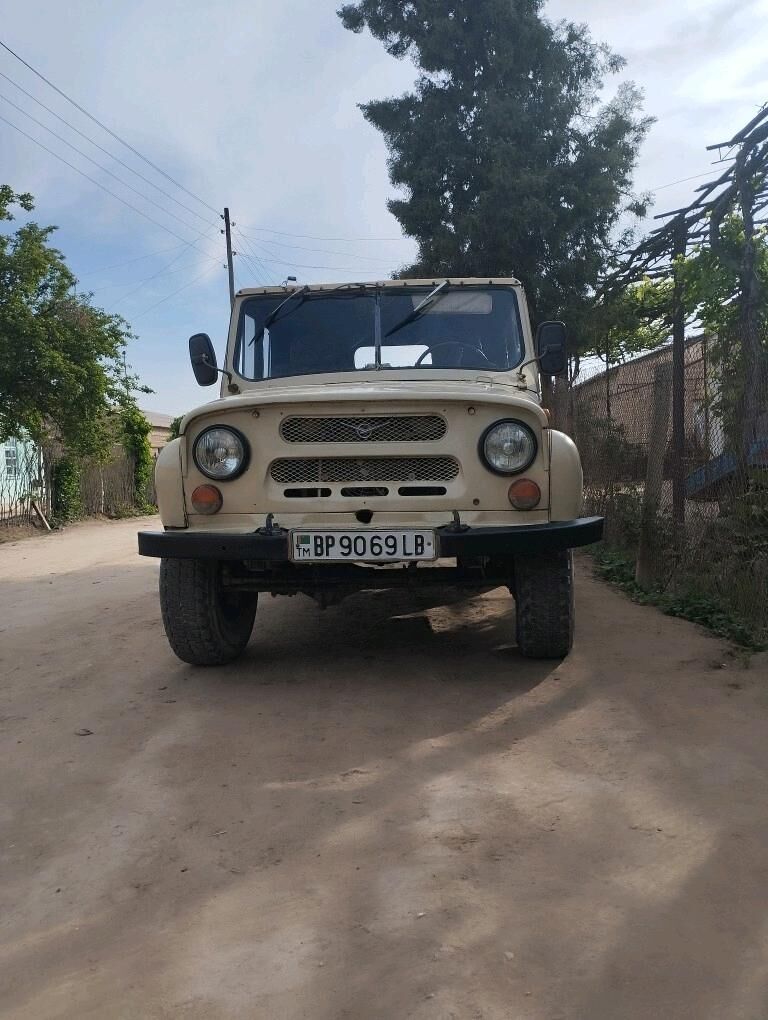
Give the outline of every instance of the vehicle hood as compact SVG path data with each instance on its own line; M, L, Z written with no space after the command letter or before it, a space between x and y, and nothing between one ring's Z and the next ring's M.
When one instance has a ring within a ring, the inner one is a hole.
M370 380L299 382L286 380L282 384L272 382L262 388L249 390L240 394L224 397L198 406L184 416L180 430L183 434L189 423L201 416L251 409L277 404L286 405L310 405L337 404L344 401L369 404L378 403L411 402L415 404L446 401L489 402L515 407L524 407L538 416L542 425L546 428L546 415L540 406L537 393L487 379L475 378L462 380L445 379L406 380L377 378Z

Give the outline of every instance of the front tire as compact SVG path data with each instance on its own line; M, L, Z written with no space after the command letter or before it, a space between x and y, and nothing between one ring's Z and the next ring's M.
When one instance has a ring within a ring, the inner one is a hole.
M572 555L570 549L536 555L515 557L515 586L517 642L522 655L529 658L561 659L571 651L574 633L574 599Z
M163 623L170 646L176 655L183 661L193 665L209 666L225 664L237 658L248 644L253 627L258 597L256 593L226 592L221 586L221 566L216 560L172 559L162 558L160 566L159 592Z

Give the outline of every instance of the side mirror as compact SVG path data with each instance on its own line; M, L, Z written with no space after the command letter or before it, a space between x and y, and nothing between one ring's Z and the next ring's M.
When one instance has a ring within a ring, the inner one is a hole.
M218 380L218 372L216 355L210 338L207 334L201 333L189 337L189 349L191 364L197 383L202 386L211 386Z
M536 351L539 362L540 371L547 375L560 375L566 370L567 364L566 341L566 328L564 323L557 321L548 321L540 324L537 331L536 340Z

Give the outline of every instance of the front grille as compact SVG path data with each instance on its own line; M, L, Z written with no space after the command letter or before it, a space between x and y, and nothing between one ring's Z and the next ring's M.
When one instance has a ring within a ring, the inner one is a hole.
M307 458L283 458L273 461L270 470L273 481L283 484L373 482L447 481L456 478L459 472L459 464L452 456L419 456L415 457L373 457Z
M447 430L446 421L438 415L409 415L322 417L288 417L281 423L280 433L285 442L296 443L430 442L442 439Z

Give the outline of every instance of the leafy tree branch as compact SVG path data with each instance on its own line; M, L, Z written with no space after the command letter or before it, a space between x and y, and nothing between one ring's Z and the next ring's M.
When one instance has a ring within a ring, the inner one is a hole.
M0 440L23 434L38 442L51 437L59 441L69 452L92 457L105 457L116 438L115 409L133 401L134 392L145 390L124 366L124 349L132 334L125 320L92 305L89 296L74 293L75 278L61 253L49 243L55 229L30 222L11 232L0 233ZM30 194L16 194L5 184L0 187L0 221L11 222L14 205L30 212L34 205Z

